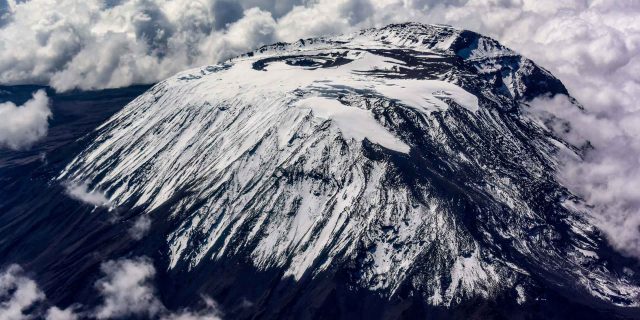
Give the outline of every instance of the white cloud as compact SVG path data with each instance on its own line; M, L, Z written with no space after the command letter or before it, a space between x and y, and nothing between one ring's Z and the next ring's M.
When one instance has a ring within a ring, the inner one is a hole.
M44 295L35 282L27 277L23 275L23 271L18 265L11 265L0 274L0 320L15 320L30 319L31 317L23 312L36 303L44 299Z
M127 259L107 262L101 265L101 270L106 276L96 283L96 287L104 299L103 304L96 309L95 316L99 319L118 318L130 316L139 316L154 317L163 311L164 307L155 294L155 290L150 282L155 274L155 270L150 261L144 258L137 259Z
M48 121L52 114L49 108L49 98L44 90L39 90L33 94L33 97L22 105L18 106L11 102L0 103L0 143L0 147L4 146L13 149L21 149L30 147L32 144L46 136L48 129Z
M253 47L271 42L274 21L270 13L256 8L235 8L238 16L229 20L228 29L216 29L227 17L217 14L213 10L223 11L233 7L233 2L206 0L195 1L181 0L144 0L124 1L113 6L107 6L103 0L70 0L53 2L45 0L18 1L10 10L11 18L4 26L0 26L0 83L48 83L58 90L63 91L75 88L90 89L125 86L135 83L152 83L167 77L190 66L211 63L242 53Z
M129 230L129 233L133 239L139 240L143 238L148 232L149 231L151 226L151 222L152 222L149 216L145 215L141 215L136 219L134 223Z
M155 289L151 282L155 274L155 270L150 260L146 258L137 258L135 259L125 259L107 262L102 265L101 269L105 273L105 277L98 281L96 285L104 299L104 303L96 309L95 316L100 319L105 319L136 316L158 317L164 320L175 320L220 319L221 314L215 301L207 297L202 297L206 307L197 311L193 311L186 309L175 313L168 310L155 295Z
M45 320L76 320L80 318L78 316L71 307L66 309L59 309L59 308L54 306L54 307L49 308L45 316Z
M105 276L95 284L104 299L103 304L97 308L94 314L99 319L106 319L139 316L151 318L155 317L165 320L213 320L220 319L221 313L215 301L207 297L203 297L206 306L197 312L186 309L178 312L170 312L155 295L155 289L152 283L155 272L153 265L147 257L131 259L124 259L106 262L100 267Z
M640 113L635 111L621 111L617 116L613 112L602 114L578 109L564 96L559 96L552 99L537 99L532 102L532 108L547 113L543 117L552 130L574 145L584 148L584 160L570 155L563 155L563 166L558 175L563 183L573 191L585 198L587 205L580 206L583 211L591 216L594 222L604 233L615 248L628 255L640 258ZM563 123L570 123L570 131Z
M38 287L36 282L24 275L21 267L13 264L0 274L0 320L20 320L35 319L58 320L76 320L82 318L108 319L139 318L170 320L216 320L221 319L222 314L216 302L208 297L203 297L204 307L196 311L184 309L177 312L173 312L166 308L157 296L153 281L156 272L151 260L145 257L129 259L110 260L100 265L104 276L95 282L95 286L102 299L102 303L89 311L82 313L75 312L83 306L75 304L63 310L53 305L43 312L41 307L46 301L45 295Z
M88 184L84 183L76 183L70 182L65 185L67 194L71 197L82 202L96 206L103 206L107 207L111 204L105 193L97 189L92 190L88 190Z
M212 299L206 296L202 297L205 304L204 308L198 311L184 310L174 313L169 313L164 315L159 319L164 320L217 320L222 319L222 314L219 310L217 303Z
M16 320L37 319L44 318L38 312L38 304L46 300L45 294L41 291L36 282L25 275L21 267L15 264L10 266L0 274L0 320ZM44 317L47 320L75 320L79 318L74 312L72 307L63 310L54 306L49 308Z

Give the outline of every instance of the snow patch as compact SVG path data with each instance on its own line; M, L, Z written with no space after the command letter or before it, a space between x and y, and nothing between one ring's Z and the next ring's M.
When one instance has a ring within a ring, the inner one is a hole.
M345 138L359 141L363 141L365 138L372 142L380 145L389 149L404 153L410 152L410 147L396 137L383 126L377 122L370 111L364 110L357 107L347 106L337 100L323 97L310 97L296 102L297 107L311 110L315 116L324 119L329 119L335 123Z

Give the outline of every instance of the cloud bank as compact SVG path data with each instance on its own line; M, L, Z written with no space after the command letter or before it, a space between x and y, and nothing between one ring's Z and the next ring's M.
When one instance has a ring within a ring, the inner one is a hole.
M12 265L0 273L0 320L44 319L51 320L102 319L126 319L130 318L172 320L220 320L222 314L214 300L203 296L204 307L196 311L186 309L174 312L166 308L157 296L153 281L156 272L151 260L145 257L139 257L130 259L109 260L101 265L103 276L94 284L103 302L94 308L84 308L80 305L75 305L65 309L61 309L55 306L50 306L44 313L42 306L46 301L45 295L39 288L35 281L24 275L22 268L17 265ZM80 309L85 311L76 311Z
M395 22L416 21L426 23L442 23L473 30L493 37L548 69L562 80L572 95L585 106L586 113L558 100L536 101L537 106L571 121L571 135L591 142L593 148L586 152L584 160L567 160L559 174L567 186L580 195L594 208L590 213L615 247L627 254L640 257L640 209L639 182L640 135L638 99L640 95L640 2L636 0L344 0L137 0L127 1L109 0L32 0L26 1L0 0L0 83L46 83L61 91L77 88L88 89L124 86L135 83L152 83L192 66L216 63L264 44L321 35L341 33Z
M22 105L18 106L11 102L0 103L0 148L5 147L16 150L28 148L36 142L46 136L49 126L48 121L52 114L49 108L49 98L44 90L39 90L33 94L33 97Z

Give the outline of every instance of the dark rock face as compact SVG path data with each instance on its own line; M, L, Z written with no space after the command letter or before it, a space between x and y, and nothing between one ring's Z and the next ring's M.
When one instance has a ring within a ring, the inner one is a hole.
M53 180L51 194L63 194L57 183L85 183L107 194L120 221L109 225L107 209L97 209L93 216L84 219L70 236L86 233L73 250L54 247L60 259L41 280L61 302L89 299L90 283L100 261L108 257L144 255L152 257L160 273L158 285L163 299L170 308L190 305L201 294L209 294L221 304L228 318L461 318L605 318L611 315L633 318L639 310L638 264L613 252L592 225L570 204L578 200L555 179L557 151L575 149L526 116L526 102L541 96L568 94L562 83L545 70L489 38L445 26L402 24L337 37L300 40L296 43L267 46L222 64L191 70L160 83L138 97L86 138L81 150ZM150 234L138 241L126 235L132 219L145 214L153 219ZM79 204L49 195L52 202L47 212ZM5 244L1 249L11 254L13 250Z

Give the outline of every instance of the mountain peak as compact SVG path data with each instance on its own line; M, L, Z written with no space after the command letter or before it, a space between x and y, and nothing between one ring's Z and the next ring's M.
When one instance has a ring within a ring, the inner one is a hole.
M450 27L407 23L366 30L351 34L270 45L223 63L185 71L154 86L97 129L96 137L58 178L104 190L113 204L167 220L171 226L165 234L167 269L187 273L213 268L230 259L239 259L264 272L278 271L269 281L311 287L303 297L290 297L295 305L307 299L324 304L322 297L311 297L319 280L345 274L348 288L373 292L389 304L397 296L428 307L454 307L480 299L530 305L550 291L584 303L603 301L637 307L640 288L609 269L590 268L601 258L602 240L582 216L563 204L571 196L555 178L556 152L564 143L520 113L521 104L540 95L568 93L559 81L539 66L489 38ZM577 288L572 292L561 291L559 287ZM547 280L549 272L558 276Z

